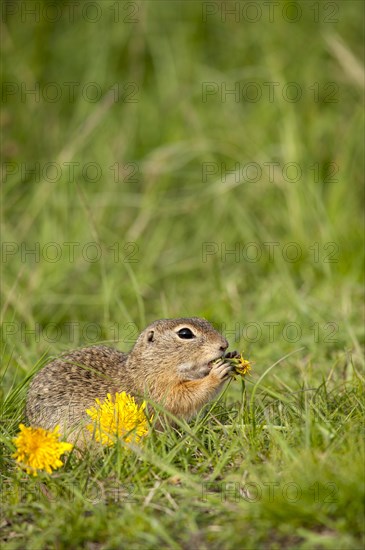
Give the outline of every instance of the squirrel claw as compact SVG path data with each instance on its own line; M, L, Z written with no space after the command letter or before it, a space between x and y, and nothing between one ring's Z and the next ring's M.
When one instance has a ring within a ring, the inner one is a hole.
M231 359L237 357L241 356L240 355L236 350L229 352L224 355L224 358Z

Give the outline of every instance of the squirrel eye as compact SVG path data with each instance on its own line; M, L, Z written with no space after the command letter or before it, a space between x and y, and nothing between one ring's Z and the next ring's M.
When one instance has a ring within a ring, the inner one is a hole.
M178 336L182 339L190 339L195 338L195 336L192 331L188 328L182 328L177 332Z

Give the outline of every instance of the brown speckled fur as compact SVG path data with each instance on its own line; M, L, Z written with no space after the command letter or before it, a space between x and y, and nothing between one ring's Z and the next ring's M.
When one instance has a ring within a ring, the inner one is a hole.
M104 399L109 392L113 395L117 392L125 391L138 398L144 395L161 404L169 411L179 417L189 418L218 393L232 368L222 361L212 366L207 364L223 355L229 343L205 320L197 318L183 318L181 319L164 319L154 322L141 333L135 345L128 354L106 346L94 346L69 352L55 359L36 374L31 383L28 393L26 407L26 415L32 425L50 429L59 423L62 432L69 440L73 440L70 429L80 426L85 418L85 410L95 404L95 398ZM196 336L192 339L180 339L176 332L183 327L189 328Z

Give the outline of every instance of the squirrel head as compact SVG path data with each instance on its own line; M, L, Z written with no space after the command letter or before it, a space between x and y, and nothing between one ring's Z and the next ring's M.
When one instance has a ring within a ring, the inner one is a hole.
M144 370L149 378L159 374L169 377L170 374L176 381L176 376L182 380L192 380L202 378L210 372L210 364L216 359L222 356L228 347L228 342L220 333L216 331L210 323L204 319L194 317L192 318L164 319L156 321L150 325L141 333L129 355L128 362Z

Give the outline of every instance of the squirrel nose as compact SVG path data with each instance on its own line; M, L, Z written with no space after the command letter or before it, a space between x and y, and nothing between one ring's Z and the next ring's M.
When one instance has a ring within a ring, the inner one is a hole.
M220 346L220 350L224 352L228 347L229 345L227 341L228 340L224 340L224 343Z

